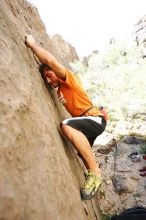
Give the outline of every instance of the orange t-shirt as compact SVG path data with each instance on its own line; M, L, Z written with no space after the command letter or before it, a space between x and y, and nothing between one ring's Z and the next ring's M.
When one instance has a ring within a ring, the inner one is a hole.
M78 79L77 78L74 73L67 69L65 71L66 77L66 81L60 80L60 85L57 92L59 100L61 101L69 113L74 117L80 116L89 108L93 106L93 104L84 90L80 84ZM93 108L93 109L89 111L90 112L85 115L89 115L93 116L102 115L101 111L97 108Z

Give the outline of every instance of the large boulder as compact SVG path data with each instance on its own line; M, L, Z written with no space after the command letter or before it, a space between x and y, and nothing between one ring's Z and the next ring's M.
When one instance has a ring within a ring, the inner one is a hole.
M24 39L25 34L32 34L36 39L38 43L56 55L58 59L63 60L57 50L53 51L55 42L46 33L44 25L39 16L37 9L31 6L32 5L24 0L0 0L0 49L1 53L0 60L0 90L1 94L0 101L0 179L0 219L11 220L19 219L36 220L78 220L99 219L98 216L97 204L95 200L84 202L81 201L79 188L84 182L83 168L76 155L71 145L61 134L59 128L60 123L67 115L63 107L58 104L53 90L47 89L38 71L38 61L31 51L25 46Z

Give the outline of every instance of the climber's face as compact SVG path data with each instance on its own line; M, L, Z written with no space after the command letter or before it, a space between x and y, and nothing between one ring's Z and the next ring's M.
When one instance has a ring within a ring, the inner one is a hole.
M54 71L50 70L44 70L44 75L47 80L48 83L55 88L57 88L59 85L59 78L55 75Z

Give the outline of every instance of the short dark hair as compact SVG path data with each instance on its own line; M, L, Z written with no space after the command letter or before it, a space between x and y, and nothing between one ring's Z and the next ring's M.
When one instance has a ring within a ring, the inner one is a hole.
M41 72L42 77L44 77L44 70L52 70L52 68L46 64L40 64L39 69L40 74Z
M52 70L51 67L46 64L40 64L39 68L39 72L40 72L45 84L47 88L51 88L51 87L46 78L44 75L44 70Z

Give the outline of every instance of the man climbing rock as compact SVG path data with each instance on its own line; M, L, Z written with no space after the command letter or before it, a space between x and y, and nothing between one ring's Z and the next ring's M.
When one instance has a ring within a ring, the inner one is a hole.
M64 120L61 124L61 129L63 133L72 143L78 152L84 163L87 169L86 176L86 180L84 184L81 189L81 199L86 200L92 199L95 195L101 183L101 172L97 164L93 155L91 147L93 143L97 136L101 134L104 130L106 125L107 115L99 109L94 107L93 104L84 90L73 72L66 68L48 51L41 47L37 45L34 38L30 35L25 37L25 43L32 51L38 58L41 63L40 67L40 71L46 79L49 84L55 88L57 88L57 92L59 101L61 101L68 111L72 116L72 118Z

